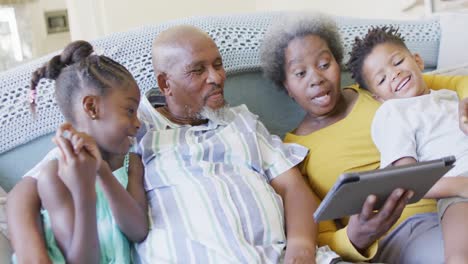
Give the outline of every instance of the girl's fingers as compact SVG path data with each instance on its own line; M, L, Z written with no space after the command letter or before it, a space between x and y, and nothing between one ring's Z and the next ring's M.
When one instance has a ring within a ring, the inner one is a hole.
M71 161L75 156L71 142L67 139L64 138L60 136L61 137L55 137L55 141L60 150L63 157L66 162Z
M83 142L83 139L81 135L81 133L73 133L71 137L71 142L73 146L75 153L79 153L83 145L82 140Z
M62 135L65 131L69 131L71 132L75 131L75 130L71 124L69 123L63 123L63 124L59 126L56 132L57 137L58 136Z
M52 139L53 143L56 144L60 152L60 154L58 158L59 162L59 163L64 162L66 162L65 155L65 154L62 149L58 142L57 138L56 137L55 135Z
M82 138L78 138L74 144L73 143L75 153L78 154L82 149L85 144L84 139Z

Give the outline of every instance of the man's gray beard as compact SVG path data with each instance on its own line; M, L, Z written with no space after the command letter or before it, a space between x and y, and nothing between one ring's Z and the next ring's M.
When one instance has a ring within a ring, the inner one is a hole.
M204 106L198 115L200 120L201 119L206 119L212 122L217 123L224 123L229 122L229 106L226 102L223 106L217 109L213 109L207 106Z

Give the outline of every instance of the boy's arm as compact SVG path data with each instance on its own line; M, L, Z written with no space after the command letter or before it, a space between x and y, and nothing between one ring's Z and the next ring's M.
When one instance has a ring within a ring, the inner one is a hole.
M37 181L31 177L25 177L16 184L12 190L8 193L7 208L7 215L8 225L11 243L15 252L18 263L51 263L47 251L41 228L39 211L40 213L41 204L37 189Z
M285 263L315 263L315 254L317 231L317 225L314 221L313 214L318 204L317 199L309 188L299 170L294 167L274 178L271 182L272 186L278 194L282 197L284 205L286 226L287 244L285 259Z
M426 194L423 198L432 199L445 198L457 196L468 198L468 177L444 177L437 181L436 183ZM394 166L398 166L416 163L417 162L414 158L410 157L404 157L393 163Z

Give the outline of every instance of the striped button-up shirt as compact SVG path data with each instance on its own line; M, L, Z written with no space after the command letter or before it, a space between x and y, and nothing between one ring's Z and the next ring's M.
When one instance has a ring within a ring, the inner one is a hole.
M285 247L284 214L282 200L269 183L276 177L299 163L307 153L306 148L293 144L284 144L279 137L271 135L255 115L248 111L245 105L228 109L226 121L216 123L211 121L206 124L198 126L180 125L175 124L153 109L151 114L142 120L142 126L137 137L136 151L141 155L145 168L145 184L151 211L152 226L146 240L137 246L138 255L142 262L153 263L157 262L170 263L277 263L282 256Z

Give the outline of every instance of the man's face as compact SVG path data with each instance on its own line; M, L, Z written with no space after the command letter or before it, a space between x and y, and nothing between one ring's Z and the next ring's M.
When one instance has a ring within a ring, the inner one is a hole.
M214 42L208 38L197 38L189 43L188 41L175 48L175 62L172 68L168 70L167 77L168 85L172 94L172 99L179 115L194 117L206 106L214 110L218 109L225 104L223 91L225 78L225 71L222 62L221 56Z
M428 91L422 76L422 70L424 66L423 61L417 54L413 55L405 48L399 45L391 43L384 43L375 46L370 54L364 60L362 71L364 79L370 91L382 101L394 98L405 98L417 96L424 94Z

